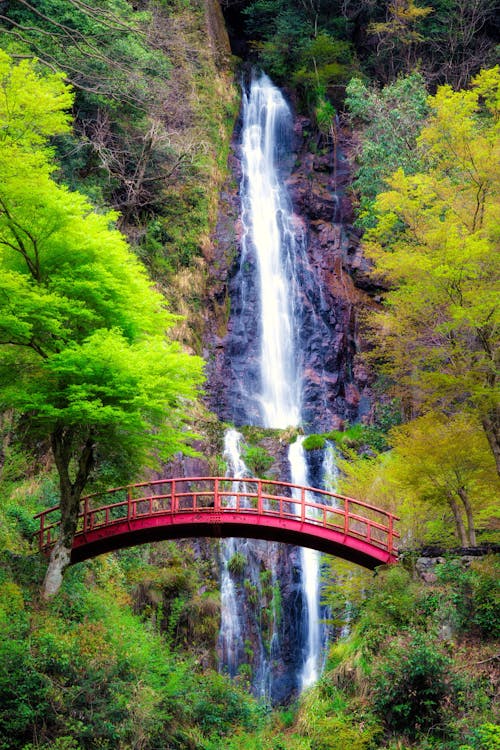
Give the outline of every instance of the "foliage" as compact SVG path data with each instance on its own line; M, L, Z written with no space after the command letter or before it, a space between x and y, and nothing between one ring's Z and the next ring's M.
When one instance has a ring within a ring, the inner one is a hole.
M418 44L423 38L421 31L423 19L427 18L433 11L433 7L417 5L415 0L400 0L389 5L385 21L374 21L368 25L367 32L377 39L377 54L382 60L386 59L387 73L391 79L401 72L408 73L416 66L418 51Z
M389 440L393 448L392 459L388 468L401 489L404 503L422 502L431 513L440 508L448 506L451 510L459 542L464 546L476 544L476 538L474 517L486 524L495 510L487 497L496 495L499 486L493 458L481 426L468 414L459 414L451 419L434 413L429 413L405 425L392 429Z
M419 634L410 640L393 645L387 653L385 662L376 673L374 679L374 707L390 729L398 731L413 739L418 732L423 732L440 723L445 699L453 694L454 687L450 674L450 659Z
M247 561L246 557L243 553L239 552L235 552L232 556L228 562L228 569L232 575L237 576L241 576L244 571Z
M181 399L192 398L200 378L200 362L183 354L175 343L162 338L162 332L176 320L165 312L162 298L152 290L143 270L129 251L121 234L109 227L115 215L96 215L82 195L68 192L50 179L51 166L45 143L49 134L67 129L67 114L60 111L70 103L69 91L58 77L39 78L27 61L13 67L2 52L3 102L0 112L3 127L1 168L2 176L0 234L4 300L1 319L3 403L29 413L33 428L46 435L61 427L104 435L111 454L129 437L127 450L138 448L141 455L148 442L176 451L185 440L184 436L174 437L184 418L177 411ZM164 417L167 405L177 427L164 433ZM151 419L160 429L148 437L145 427ZM11 382L12 367L25 376ZM46 117L39 116L40 100L44 105Z
M413 72L405 77L401 77L380 89L368 85L359 78L353 78L346 88L345 102L351 121L361 133L356 161L358 166L352 186L359 200L359 212L357 221L362 227L370 226L373 221L373 206L376 195L384 188L385 181L396 168L403 168L406 174L413 174L420 166L420 159L415 140L419 133L428 112L427 93L422 75L417 72Z
M326 439L323 435L319 434L311 434L306 436L302 444L302 446L306 451L319 449L323 449L325 445Z
M384 439L390 450L370 456L360 455L341 447L345 456L336 459L341 473L338 491L393 510L401 517L400 530L403 534L404 544L411 547L434 542L447 546L473 545L480 541L494 541L497 537L492 520L495 515L494 499L498 492L498 480L493 459L482 428L474 417L466 413L448 419L438 413L430 412L425 415L401 426L392 428ZM371 441L372 449L376 451L382 446Z
M303 700L297 723L299 729L311 742L311 750L342 750L347 747L357 750L369 750L375 740L380 734L380 725L370 716L360 708L355 709L354 705L347 706L341 695L320 683L318 687L310 691Z
M497 563L487 559L478 560L468 569L458 557L436 567L437 582L428 585L412 578L410 572L400 566L378 571L375 577L365 576L355 583L355 570L342 570L335 564L332 572L342 586L347 585L354 602L348 623L349 633L331 646L324 674L319 685L324 695L332 701L332 715L345 714L351 717L362 707L364 721L383 724L386 739L375 746L393 750L399 743L420 748L458 749L472 736L476 737L483 723L491 719L494 696L490 680L491 655L496 653L497 643L483 644L483 657L477 656L476 666L471 666L471 648L480 648L479 631L474 622L476 607L480 607L484 589L488 590L488 611L491 615L498 599L498 588L495 582ZM325 588L325 604L333 603L333 612L338 611L338 595L333 585ZM477 574L484 586L473 582ZM309 721L313 721L314 711L310 711Z
M226 678L207 669L203 674L192 657L172 655L161 633L154 633L149 620L140 618L131 612L131 595L118 558L109 557L72 569L57 601L50 607L31 608L32 589L13 582L13 574L3 558L0 564L0 642L0 747L4 750L18 750L36 739L36 746L55 750L140 747L155 750L186 746L193 731L199 739L193 746L202 750L211 738L216 743L232 728L246 729L259 723L260 711L254 702Z
M499 67L479 74L470 90L455 92L444 86L429 101L431 115L419 139L420 154L426 169L411 176L400 169L389 180L390 190L380 194L376 200L377 224L366 236L365 249L375 264L375 274L392 287L385 295L384 310L371 316L378 356L411 414L432 406L444 412L470 410L481 423L496 461L500 462L497 390L494 359L498 344L498 315L495 303L498 256L494 251L498 229L497 205L499 192L498 173L496 169L498 108L495 103L500 83Z
M102 0L91 4L75 0L44 0L3 5L0 16L3 31L1 45L17 56L38 58L37 70L62 70L75 89L75 132L59 134L54 140L59 180L88 196L104 213L108 204L121 213L116 220L156 280L160 280L176 312L189 318L191 326L178 324L175 332L194 349L200 347L199 335L204 322L199 303L206 281L200 260L216 217L216 193L225 175L229 143L238 104L221 17L215 4L208 11L204 2L157 3L147 0L139 8L128 0ZM198 311L194 308L193 297L198 296Z
M17 66L0 50L2 149L0 160L0 264L2 272L0 314L0 405L27 416L31 437L49 439L60 478L62 521L60 543L70 548L81 494L87 483L95 461L104 460L120 465L129 476L138 468L187 448L189 440L187 404L194 402L202 377L200 360L183 353L178 344L167 338L164 331L175 322L159 293L153 290L145 273L119 232L112 228L115 214L96 214L84 197L53 182L51 152L46 146L48 135L68 130L68 118L63 110L72 100L59 75L41 79L28 61ZM40 113L40 100L46 113Z
M441 607L453 621L454 627L460 631L477 631L483 639L500 639L500 628L496 614L500 601L500 583L499 579L500 563L493 555L490 559L482 560L478 563L472 563L467 569L460 559L452 558L436 568L436 574L438 582L444 585Z
M251 0L243 5L242 15L246 23L246 32L258 63L280 83L288 85L293 82L309 109L315 106L314 88L323 84L335 99L350 74L360 74L384 85L410 74L418 67L429 84L447 83L459 87L465 86L480 69L494 63L498 31L495 0L477 0L473 3L450 0L435 0L429 4L419 0L401 0L391 3L374 0ZM240 5L227 0L227 5Z
M244 461L253 475L257 477L265 477L268 470L270 469L274 462L274 457L266 451L266 449L258 445L249 445L244 447L243 456Z

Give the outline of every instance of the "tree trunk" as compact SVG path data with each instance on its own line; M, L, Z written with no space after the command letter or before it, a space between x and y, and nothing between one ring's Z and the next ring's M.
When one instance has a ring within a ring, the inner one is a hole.
M464 506L467 519L468 535L469 539L469 543L472 547L477 545L475 529L472 509L467 493L463 487L459 487L457 492Z
M496 409L491 412L484 414L481 419L482 424L496 463L497 472L500 476L500 410Z
M77 528L81 496L91 471L93 462L93 441L89 435L80 451L78 462L78 467L74 481L71 481L69 468L73 452L74 433L71 429L57 428L51 435L52 450L59 477L60 495L60 511L61 517L59 529L59 536L51 552L49 564L45 577L42 589L42 595L44 599L49 599L57 593L62 583L64 573L70 563L71 550L75 533Z
M457 502L450 493L448 496L448 501L454 517L456 529L461 546L466 547L468 546L468 539L459 506Z

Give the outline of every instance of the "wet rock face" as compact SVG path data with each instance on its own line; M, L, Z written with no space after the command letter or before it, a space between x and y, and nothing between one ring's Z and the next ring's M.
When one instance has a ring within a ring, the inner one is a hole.
M359 308L369 303L373 289L367 273L368 266L359 249L359 236L352 226L352 208L346 192L350 179L349 165L344 153L347 148L346 137L339 129L336 147L318 155L310 152L305 134L310 123L306 118L297 118L294 129L295 162L287 182L294 208L297 230L304 236L306 253L297 270L302 291L301 300L300 348L303 352L302 370L304 375L303 396L304 429L309 433L341 428L344 422L369 421L373 401L366 371L355 359L359 346L357 324ZM237 128L231 157L232 185L222 194L219 218L214 240L214 259L210 273L213 280L211 303L207 312L207 350L210 407L223 419L239 424L256 423L259 415L250 413L247 391L256 392L259 376L258 355L258 298L255 286L255 260L250 254L243 268L239 268L239 243L240 235L238 187L241 173L238 155L239 128ZM219 322L214 324L213 311L219 311ZM226 312L226 319L220 320L221 308Z

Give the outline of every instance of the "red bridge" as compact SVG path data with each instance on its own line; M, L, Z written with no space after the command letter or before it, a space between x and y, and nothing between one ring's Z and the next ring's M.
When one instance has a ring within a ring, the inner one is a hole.
M212 477L192 477L145 482L90 495L82 499L77 531L74 539L71 562L75 563L112 550L158 540L191 537L247 537L288 543L311 548L346 559L371 569L381 564L396 562L398 553L393 540L400 535L394 530L395 515L366 503L331 492L271 480ZM48 552L57 539L59 528L59 505L40 513L39 545L41 550Z

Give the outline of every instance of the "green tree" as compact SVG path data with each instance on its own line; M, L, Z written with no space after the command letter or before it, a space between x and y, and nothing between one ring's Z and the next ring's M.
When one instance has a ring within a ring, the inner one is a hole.
M476 546L476 515L484 521L496 511L490 499L497 496L500 489L494 463L486 438L479 424L466 413L459 414L451 419L440 414L429 413L424 416L392 430L390 436L393 452L387 469L399 487L402 498L402 506L410 517L415 504L421 504L432 519L446 506L451 510L456 536L462 546Z
M96 214L83 196L54 183L47 136L69 130L66 109L72 97L59 76L38 77L33 64L25 61L16 66L1 51L0 60L0 405L23 414L32 436L49 439L60 482L61 527L59 537L53 549L44 587L46 597L56 592L68 564L82 493L97 462L105 459L123 467L129 476L146 464L164 459L179 450L189 450L189 405L193 403L202 380L202 361L185 353L164 334L176 318L166 312L163 297L152 289L143 268L129 249L122 235L112 227L116 214Z
M368 27L368 33L374 35L377 39L377 55L388 58L387 66L390 78L394 78L397 74L403 72L407 74L415 67L417 45L423 39L420 29L423 19L433 12L433 8L429 6L418 6L414 0L394 0L388 4L386 20L382 22L372 22Z
M411 417L430 407L446 413L468 410L476 414L482 425L500 472L500 410L497 387L499 258L497 250L499 223L497 207L500 195L498 122L499 112L500 68L496 67L477 76L470 90L455 92L448 86L441 87L429 101L431 113L418 141L423 169L411 176L399 169L388 181L390 189L380 194L376 200L377 226L367 233L364 246L375 265L375 274L389 286L382 310L371 316L377 350L384 371L390 375Z
M369 86L359 78L353 78L347 86L345 103L353 126L360 134L358 151L356 155L357 168L353 186L359 202L359 223L364 226L370 226L373 221L373 206L376 196L385 188L385 180L398 168L403 168L406 174L411 174L419 170L420 162L416 141L428 113L427 94L424 80L420 73L414 72L405 77L401 77L381 89Z

